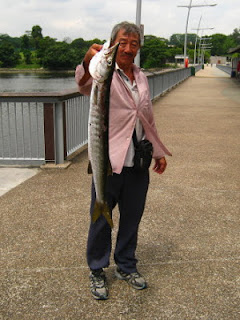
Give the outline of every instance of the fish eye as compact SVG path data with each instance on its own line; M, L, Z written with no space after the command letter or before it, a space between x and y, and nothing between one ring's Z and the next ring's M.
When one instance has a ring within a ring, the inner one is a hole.
M108 67L109 66L113 65L112 64L112 58L110 56L107 60Z

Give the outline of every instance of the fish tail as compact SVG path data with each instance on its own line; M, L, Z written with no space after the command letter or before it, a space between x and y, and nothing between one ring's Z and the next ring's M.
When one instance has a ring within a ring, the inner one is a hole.
M92 222L95 223L102 213L102 215L103 215L110 226L112 229L113 227L113 222L111 217L109 208L107 203L105 201L103 204L96 201L94 207L92 218Z

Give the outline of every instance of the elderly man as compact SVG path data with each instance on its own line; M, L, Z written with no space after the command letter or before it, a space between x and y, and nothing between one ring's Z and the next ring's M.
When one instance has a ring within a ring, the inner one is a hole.
M117 266L115 274L118 279L127 281L129 285L138 290L146 288L147 284L144 278L137 270L137 261L135 254L137 245L138 229L144 209L149 182L149 171L138 172L134 170L133 164L134 152L133 133L135 128L137 140L147 139L153 144L153 157L155 161L153 169L156 173L160 174L164 172L167 165L165 155L172 155L159 139L154 121L147 78L140 69L134 63L134 59L140 47L140 29L134 24L126 22L121 22L114 27L111 34L111 45L119 44L116 60L116 66L113 76L110 94L109 135L109 156L113 171L113 175L108 177L107 186L107 198L110 211L118 204L120 214L118 234L114 254L114 259ZM105 273L103 269L109 266L109 262L111 250L111 229L105 218L101 216L96 222L90 224L87 247L87 259L90 270L90 287L92 295L96 299L103 300L108 298L108 288ZM88 68L92 57L102 49L101 45L93 44L86 53L82 64L77 67L75 76L81 93L89 95L91 90L92 80ZM92 189L92 199L90 213L91 215L96 196L93 182Z

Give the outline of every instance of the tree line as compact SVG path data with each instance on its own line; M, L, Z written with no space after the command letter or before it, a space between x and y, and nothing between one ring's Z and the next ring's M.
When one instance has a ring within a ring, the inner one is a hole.
M103 44L106 40L94 39L89 41L79 38L72 41L70 38L65 38L62 42L48 36L43 37L42 28L38 25L34 25L31 31L27 31L20 37L11 37L6 34L0 34L0 68L10 68L14 67L23 68L43 68L51 70L67 70L74 69L82 60L89 47L94 43ZM175 62L175 56L183 54L184 40L184 34L173 34L168 41L167 39L151 35L144 36L144 44L141 50L141 67L146 69L153 68L163 68L166 64ZM212 55L224 56L228 55L228 50L240 45L240 28L236 28L231 35L218 34L214 34L210 36L204 36L204 38L209 38L209 42L212 47L209 51L205 53L207 59ZM190 61L193 60L196 37L196 34L188 34L188 54Z

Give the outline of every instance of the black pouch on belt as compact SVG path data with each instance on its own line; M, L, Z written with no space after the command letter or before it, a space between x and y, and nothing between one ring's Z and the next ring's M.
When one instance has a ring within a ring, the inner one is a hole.
M135 171L142 172L148 170L149 167L151 163L153 151L153 147L151 142L149 140L145 139L138 142L137 139L136 135L136 131L134 128L133 137L133 141L135 150L134 161L134 167L133 167Z

